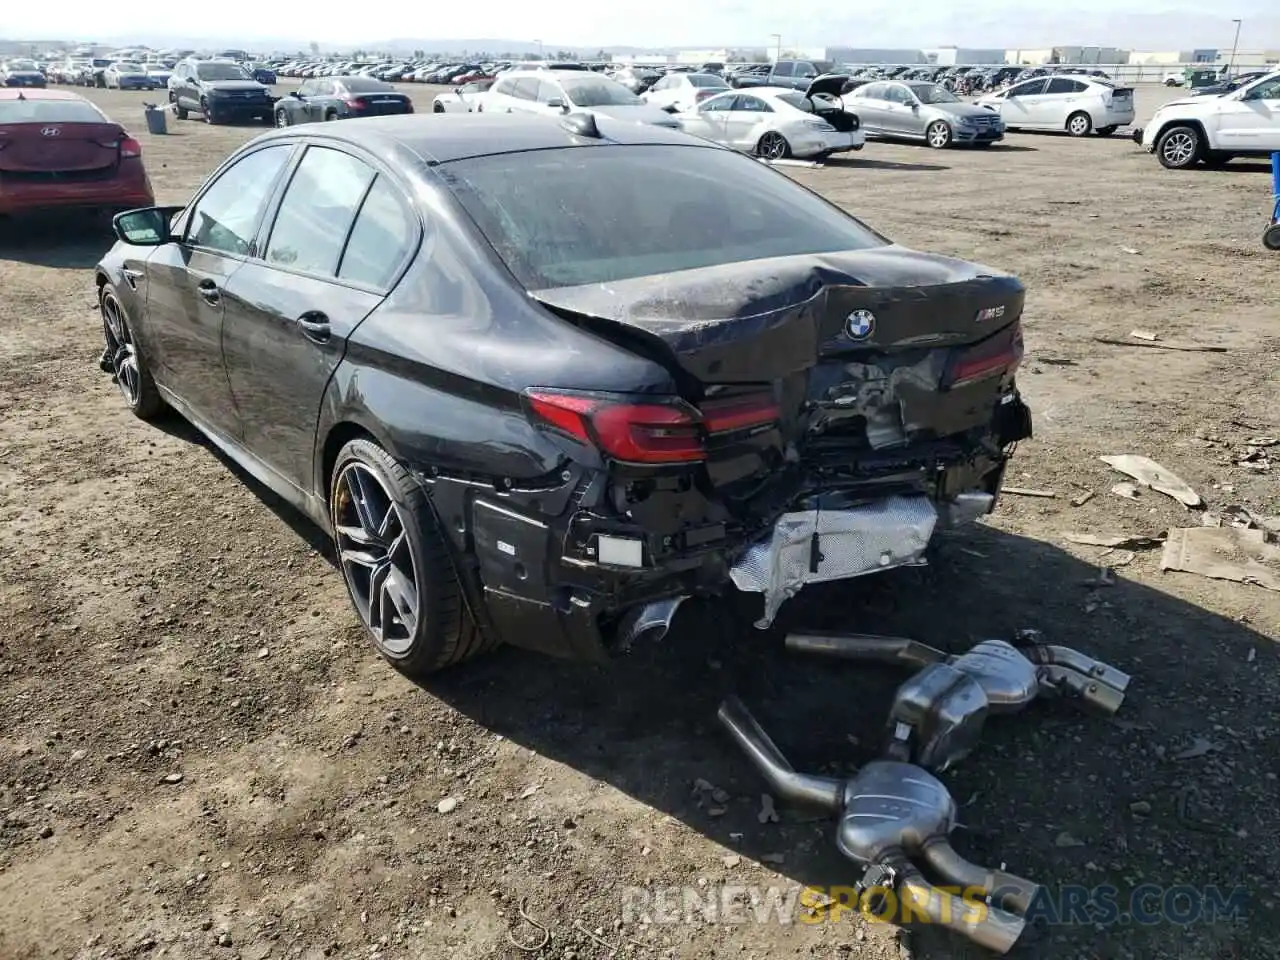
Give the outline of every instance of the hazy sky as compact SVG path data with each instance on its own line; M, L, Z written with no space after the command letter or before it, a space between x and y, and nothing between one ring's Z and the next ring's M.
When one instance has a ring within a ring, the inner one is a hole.
M557 0L553 2L382 2L362 11L359 5L266 3L255 0L216 0L216 18L204 17L204 9L168 0L129 0L122 7L95 0L59 0L47 3L7 0L0 22L0 36L34 38L200 37L203 30L215 30L219 41L237 37L236 21L244 21L243 44L270 40L309 41L342 46L396 38L545 40L548 44L665 46L772 45L770 34L782 34L784 44L803 46L837 45L911 48L947 44L980 47L1036 47L1077 44L1160 50L1231 46L1236 16L1244 20L1241 49L1280 48L1280 0L1224 0L1223 4L1172 0L1071 0L1057 4L1000 0L912 0L899 4L877 3L869 10L847 0Z

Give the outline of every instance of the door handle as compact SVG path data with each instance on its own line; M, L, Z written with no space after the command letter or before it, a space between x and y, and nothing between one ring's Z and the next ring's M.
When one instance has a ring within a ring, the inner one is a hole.
M309 311L298 317L296 323L303 335L314 342L319 343L327 343L331 336L331 329L329 318L324 313L317 311Z
M215 283L211 280L204 280L198 284L197 292L205 301L211 305L217 304L220 300L221 294L219 289Z

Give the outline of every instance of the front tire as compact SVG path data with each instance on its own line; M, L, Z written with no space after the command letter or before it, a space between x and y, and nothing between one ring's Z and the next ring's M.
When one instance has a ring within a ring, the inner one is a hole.
M446 542L426 493L405 468L372 440L360 437L346 444L338 454L330 486L329 503L336 552L353 605L376 649L396 669L415 680L492 648L468 614Z
M156 420L166 406L161 397L134 339L125 310L115 293L109 286L104 286L100 294L100 310L103 321L106 346L104 356L123 399L133 414L144 421Z
M218 122L214 115L210 106L206 98L201 98L200 103L200 110L205 123L212 125Z
M1263 237L1263 244L1268 250L1275 251L1280 251L1280 223L1271 224L1264 232Z
M1176 126L1165 131L1160 135L1155 152L1160 163L1168 169L1186 169L1196 164L1202 151L1202 139L1200 133L1194 127L1184 126Z
M338 115L336 111L332 109L325 112L324 117L324 121L329 122L338 120Z
M1087 113L1081 112L1077 112L1070 115L1066 122L1066 130L1068 134L1074 137L1083 137L1088 135L1092 129L1092 119Z
M950 125L943 121L935 121L929 125L926 131L926 142L933 149L944 149L952 143L952 131Z
M783 135L774 131L769 131L762 135L756 146L756 156L768 160L780 160L788 158L791 154L791 146Z

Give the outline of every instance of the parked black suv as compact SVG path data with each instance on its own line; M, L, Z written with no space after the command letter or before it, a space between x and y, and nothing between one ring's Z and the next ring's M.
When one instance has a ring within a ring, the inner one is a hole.
M253 119L272 122L275 99L266 86L252 79L242 66L232 61L187 59L178 64L169 82L169 102L175 105L178 119L186 119L191 111L201 113L205 121L212 124Z

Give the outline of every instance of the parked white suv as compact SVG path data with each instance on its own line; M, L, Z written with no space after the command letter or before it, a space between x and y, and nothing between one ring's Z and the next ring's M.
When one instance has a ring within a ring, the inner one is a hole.
M1074 136L1085 136L1092 132L1107 137L1121 126L1132 124L1135 118L1133 89L1125 87L1119 87L1104 79L1081 75L1060 75L1034 78L977 99L979 105L998 112L1008 129L1064 131Z
M484 112L525 112L546 115L559 115L571 113L591 113L617 120L651 124L671 128L679 128L679 123L666 111L647 104L623 85L592 71L536 69L532 70L515 70L502 74L487 93L484 102Z
M1228 94L1175 100L1160 107L1145 127L1134 131L1133 139L1149 152L1154 152L1162 165L1171 169L1184 169L1201 162L1218 166L1236 156L1265 156L1280 149L1280 72L1274 72Z

